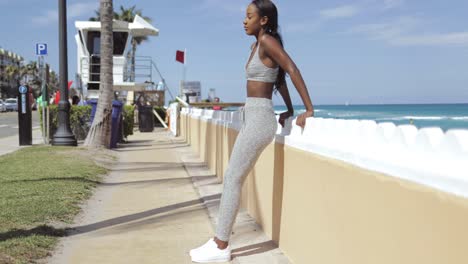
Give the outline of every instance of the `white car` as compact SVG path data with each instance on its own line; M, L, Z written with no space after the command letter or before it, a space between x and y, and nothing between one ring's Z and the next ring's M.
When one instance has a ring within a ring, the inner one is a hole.
M18 111L17 99L15 98L10 98L5 100L6 110L9 111Z
M1 98L0 101L0 112L6 112L7 111L6 106L3 100Z

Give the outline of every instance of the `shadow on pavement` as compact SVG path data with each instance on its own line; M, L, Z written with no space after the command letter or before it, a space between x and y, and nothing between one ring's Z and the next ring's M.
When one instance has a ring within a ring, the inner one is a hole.
M236 258L237 257L241 257L253 255L262 253L270 251L275 249L279 247L278 246L274 241L270 240L271 241L266 241L264 242L251 245L235 249L232 250L232 259Z
M213 195L207 196L201 198L189 201L171 205L149 210L138 213L128 215L114 218L91 224L87 225L74 227L66 229L68 236L71 236L86 233L116 225L126 223L155 215L169 212L174 210L196 205L201 205L205 201L220 199L221 194L217 194Z

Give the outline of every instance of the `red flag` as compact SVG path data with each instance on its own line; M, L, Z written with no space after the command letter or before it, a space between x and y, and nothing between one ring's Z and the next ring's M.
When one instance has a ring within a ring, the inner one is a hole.
M184 51L177 50L176 55L176 61L177 61L184 64L185 58L185 56Z

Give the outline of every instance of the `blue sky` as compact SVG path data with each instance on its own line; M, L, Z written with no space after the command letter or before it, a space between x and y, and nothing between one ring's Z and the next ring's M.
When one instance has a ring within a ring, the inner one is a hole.
M299 67L315 104L341 104L347 101L352 104L364 103L435 103L468 102L468 18L466 14L468 4L467 0L353 0L343 1L333 0L297 1L276 0L280 15L279 20L287 51ZM160 68L170 88L175 92L182 75L182 65L175 61L175 50L187 49L188 70L187 80L201 80L205 98L209 88L216 88L216 93L222 101L241 102L246 96L244 67L249 55L249 46L255 39L244 34L242 23L248 1L226 0L114 1L114 7L135 5L153 19L153 23L160 31L160 35L139 47L138 54L152 56ZM35 60L34 45L39 42L49 43L49 55L47 59L54 69L58 70L57 0L0 0L0 37L0 46L24 56L28 60ZM98 7L99 0L68 0L69 75L72 79L76 71L76 53L74 21L88 19ZM290 91L294 104L301 104L300 98L290 82ZM274 96L276 104L283 104L280 96Z

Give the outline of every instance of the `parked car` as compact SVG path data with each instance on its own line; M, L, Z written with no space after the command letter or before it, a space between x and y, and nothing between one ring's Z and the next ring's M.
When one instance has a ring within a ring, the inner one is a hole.
M9 111L18 111L17 101L18 100L14 98L10 98L5 100L6 110Z
M7 111L5 103L1 98L0 100L0 112L6 112Z

